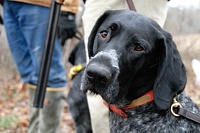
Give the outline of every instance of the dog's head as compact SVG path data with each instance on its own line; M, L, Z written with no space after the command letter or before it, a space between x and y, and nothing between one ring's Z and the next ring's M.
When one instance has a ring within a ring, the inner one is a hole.
M173 98L178 94L183 91L186 83L186 71L179 54L170 34L166 32L154 21L138 13L127 10L120 10L116 11L107 11L98 19L90 35L88 45L90 60L86 68L82 78L82 84L81 89L86 92L88 90L101 95L104 100L109 104L113 104L117 107L125 107L133 100L141 96L145 93L152 89L154 90L154 101L159 108L164 109L169 108Z

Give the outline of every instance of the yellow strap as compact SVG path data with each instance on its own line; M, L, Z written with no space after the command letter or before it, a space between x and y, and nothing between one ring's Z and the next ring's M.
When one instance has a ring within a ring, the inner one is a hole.
M58 88L54 88L46 87L46 91L65 91L66 89L66 87ZM36 85L28 84L28 88L35 89L38 87Z
M151 90L142 96L138 98L133 100L130 105L126 106L128 107L122 108L126 110L127 109L132 108L143 105L154 100L154 97L153 90Z
M75 75L83 69L83 67L80 63L79 65L76 65L71 68L68 75L69 79L72 80Z

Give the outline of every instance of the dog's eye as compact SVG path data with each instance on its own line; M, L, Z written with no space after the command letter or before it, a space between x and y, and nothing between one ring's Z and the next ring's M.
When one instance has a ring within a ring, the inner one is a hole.
M137 45L134 49L136 51L141 51L145 49L141 46Z
M100 32L101 36L104 38L106 38L108 34L108 32L104 30Z

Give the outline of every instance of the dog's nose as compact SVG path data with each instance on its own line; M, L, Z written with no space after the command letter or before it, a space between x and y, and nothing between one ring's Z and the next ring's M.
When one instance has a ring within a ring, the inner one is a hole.
M96 65L91 64L91 65L88 66L86 70L87 78L92 82L104 83L104 84L108 82L111 78L112 75L109 71L109 70L104 67Z

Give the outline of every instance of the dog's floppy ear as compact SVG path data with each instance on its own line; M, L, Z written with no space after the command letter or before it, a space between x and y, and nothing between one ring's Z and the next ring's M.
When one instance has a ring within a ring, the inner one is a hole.
M186 71L180 55L176 47L175 43L174 43L170 34L164 31L162 31L162 39L159 39L158 43L157 44L159 55L159 63L157 76L154 85L154 95L155 99L154 100L157 106L162 109L166 109L170 108L172 101L175 96L183 91L186 84L187 77L186 76Z
M110 10L107 11L102 15L98 18L92 30L88 39L88 47L89 57L93 56L93 48L95 37L99 28L105 19L109 16L112 11Z

